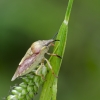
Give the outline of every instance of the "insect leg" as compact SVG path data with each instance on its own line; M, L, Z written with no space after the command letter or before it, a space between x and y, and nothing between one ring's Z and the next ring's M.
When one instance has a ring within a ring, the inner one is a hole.
M35 74L38 76L42 77L43 80L45 80L44 76L41 74L41 71L44 66L44 63L42 61L41 64L37 70L36 70Z
M47 62L48 66L51 70L53 75L57 78L58 78L54 72L50 63L46 58L43 59Z
M48 55L55 56L61 59L62 59L62 57L56 54L47 53Z
M38 74L44 65L44 63L41 63L41 64L37 70L36 70L35 74L38 75L40 74Z

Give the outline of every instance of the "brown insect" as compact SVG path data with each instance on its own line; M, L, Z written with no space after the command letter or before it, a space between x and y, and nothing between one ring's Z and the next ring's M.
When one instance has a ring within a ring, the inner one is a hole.
M14 75L11 80L12 81L14 81L17 77L22 76L27 74L33 70L41 63L41 66L36 70L35 74L37 74L40 68L41 69L43 67L44 63L44 61L46 61L48 65L52 72L53 73L54 73L52 69L52 67L49 62L44 56L46 54L59 57L60 59L61 57L56 54L54 54L48 53L49 47L55 44L52 44L56 41L60 41L59 40L55 40L51 39L49 40L40 40L33 43L24 56L19 64L19 65Z

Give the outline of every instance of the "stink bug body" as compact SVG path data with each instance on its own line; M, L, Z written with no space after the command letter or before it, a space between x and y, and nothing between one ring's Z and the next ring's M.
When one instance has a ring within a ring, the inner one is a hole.
M59 57L61 57L55 54L52 54L48 53L49 47L54 43L52 42L58 41L60 40L55 40L51 39L49 40L40 40L33 43L26 53L25 56L24 56L19 64L19 65L14 75L15 76L13 76L11 81L14 81L17 77L25 75L35 69L37 66L38 65L41 63L41 68L45 59L45 61L46 61L51 70L52 70L52 68L49 62L44 56L47 52L48 55L50 55ZM36 73L37 75L38 70L37 68Z

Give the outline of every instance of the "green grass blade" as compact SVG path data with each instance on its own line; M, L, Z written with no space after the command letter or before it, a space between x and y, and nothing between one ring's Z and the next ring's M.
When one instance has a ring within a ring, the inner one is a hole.
M68 24L70 15L73 2L73 0L69 0L67 10L65 16L65 18L60 28L58 33L57 38L58 40L59 38L60 42L56 42L54 50L53 54L54 53L60 55L63 59L63 57L66 45L67 36L68 30ZM46 80L44 84L40 98L40 100L56 100L57 88L57 81L58 79L54 77L54 74L53 76L50 70L49 73L47 75ZM49 61L50 61L51 64L56 75L58 75L62 61L62 59L55 57L51 57Z

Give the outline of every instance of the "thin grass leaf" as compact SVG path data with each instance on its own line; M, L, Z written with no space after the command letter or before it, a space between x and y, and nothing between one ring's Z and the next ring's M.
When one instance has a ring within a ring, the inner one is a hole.
M68 24L70 15L73 2L73 0L69 0L67 10L65 16L65 18L60 28L56 39L60 40L60 42L56 42L54 50L53 54L54 53L60 55L63 59L63 57L66 45L67 38L68 28ZM57 81L58 79L54 77L54 74L53 76L50 70L49 73L47 75L46 80L44 84L40 98L40 100L56 100L57 88ZM61 67L62 59L60 59L55 57L51 57L49 61L50 61L51 64L56 75L60 74L59 73L60 67Z

